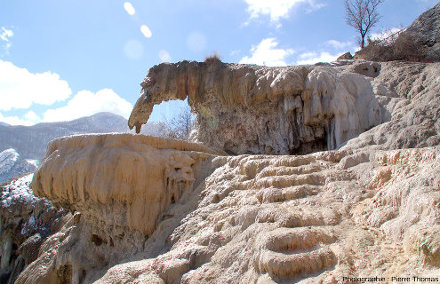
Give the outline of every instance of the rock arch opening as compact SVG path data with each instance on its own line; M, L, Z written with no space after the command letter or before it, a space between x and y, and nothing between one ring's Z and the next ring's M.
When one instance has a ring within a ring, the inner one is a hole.
M326 65L277 67L233 64L208 64L204 62L193 62L184 61L173 64L161 64L151 68L148 75L142 83L142 93L134 108L129 121L129 127L138 127L147 122L155 105L175 99L187 100L192 112L197 114L195 125L191 140L214 148L221 149L230 154L269 154L273 155L294 154L307 154L313 152L337 149L350 139L371 128L388 120L390 116L376 98L378 89L371 80L381 70L377 63L361 62L347 67Z

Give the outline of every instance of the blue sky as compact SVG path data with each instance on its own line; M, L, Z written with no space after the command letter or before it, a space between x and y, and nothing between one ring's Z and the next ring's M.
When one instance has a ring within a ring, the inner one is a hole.
M162 62L176 62L184 59L201 61L214 52L220 55L223 62L262 64L270 66L305 64L333 60L342 53L356 50L358 40L356 31L345 23L343 0L170 0L153 1L55 0L0 0L0 121L15 124L31 125L40 122L69 120L103 111L108 111L120 114L127 118L139 95L141 82L151 67ZM424 11L434 6L438 0L386 0L380 7L381 20L372 33L377 33L394 28L407 26ZM155 108L151 120L158 120L171 117L177 110L176 104L168 104Z

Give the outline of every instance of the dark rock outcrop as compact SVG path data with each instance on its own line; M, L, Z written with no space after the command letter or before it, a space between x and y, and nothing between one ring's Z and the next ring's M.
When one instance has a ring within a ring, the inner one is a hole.
M11 182L2 186L0 194L0 218L1 222L0 227L1 259L0 275L1 283L13 283L20 273L32 262L37 258L40 246L51 235L58 231L62 226L64 221L63 217L68 213L62 209L55 209L47 199L35 197L29 186L34 174L28 174L11 181Z

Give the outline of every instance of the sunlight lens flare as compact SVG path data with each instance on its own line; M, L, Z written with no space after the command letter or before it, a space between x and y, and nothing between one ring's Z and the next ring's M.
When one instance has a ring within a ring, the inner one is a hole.
M141 58L143 56L144 50L143 46L142 45L139 41L135 40L131 40L127 42L124 47L124 52L126 56L130 59L136 60Z
M126 12L131 16L133 16L136 12L135 8L133 6L130 2L124 2L123 6Z
M162 63L163 62L169 62L171 61L171 57L168 51L164 50L160 50L158 56L159 54L159 57Z
M147 25L143 24L145 25L141 25L140 30L143 35L147 38L150 38L152 35L152 33L150 29Z

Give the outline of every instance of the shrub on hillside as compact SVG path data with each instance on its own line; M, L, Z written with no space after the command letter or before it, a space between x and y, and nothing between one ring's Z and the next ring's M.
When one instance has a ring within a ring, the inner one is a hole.
M212 55L206 57L204 61L206 63L209 65L221 64L222 62L219 55L216 53L215 53L211 54Z
M374 40L368 39L368 46L359 51L355 54L355 58L363 59L373 61L392 61L397 60L404 61L423 62L424 60L421 44L415 40L415 39L410 33L406 32L402 32L397 35L393 35L388 38L381 40Z

